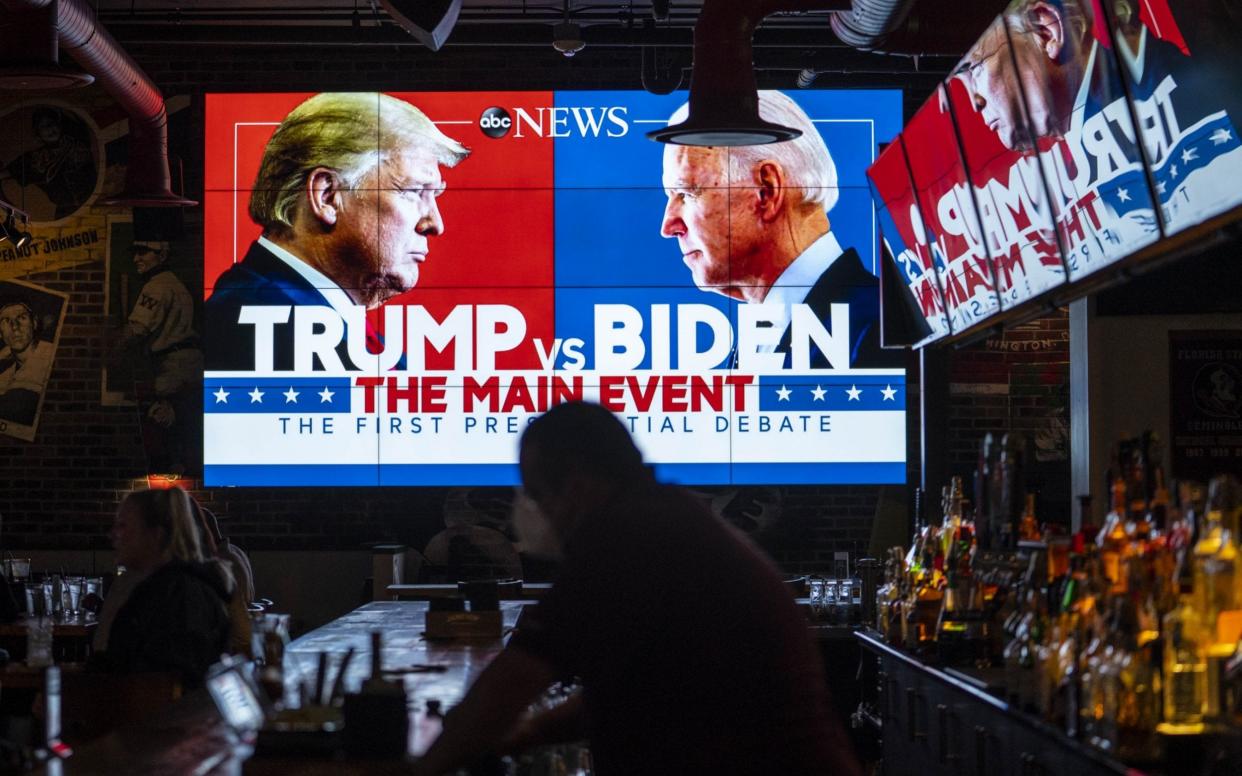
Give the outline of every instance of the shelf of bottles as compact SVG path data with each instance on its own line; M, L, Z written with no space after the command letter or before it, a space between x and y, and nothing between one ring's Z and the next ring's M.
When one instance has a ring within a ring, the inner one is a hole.
M1087 527L1072 536L1038 524L1034 495L1022 493L1022 440L1006 436L997 446L985 438L975 479L973 511L964 500L962 479L956 476L942 492L940 522L922 522L916 505L916 528L911 547L889 550L883 583L877 588L876 626L886 641L942 665L969 666L998 680L1007 702L1126 762L1151 762L1170 740L1210 733L1236 734L1242 722L1242 568L1239 558L1242 511L1238 482L1231 476L1218 476L1207 485L1182 481L1171 493L1160 466L1146 464L1153 445L1136 441L1118 446L1109 475L1110 507L1102 527Z

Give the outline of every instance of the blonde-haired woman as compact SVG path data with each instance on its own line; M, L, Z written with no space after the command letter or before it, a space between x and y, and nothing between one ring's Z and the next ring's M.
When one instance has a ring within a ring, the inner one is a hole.
M98 656L97 665L115 673L167 672L177 675L184 687L200 687L208 669L229 647L230 624L229 605L234 592L234 579L225 564L204 556L193 501L182 489L135 491L122 500L110 534L119 565L142 577L116 613L109 632L106 651Z

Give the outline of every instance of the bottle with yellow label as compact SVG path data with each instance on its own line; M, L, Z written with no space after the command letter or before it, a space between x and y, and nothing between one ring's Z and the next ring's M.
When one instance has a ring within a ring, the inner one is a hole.
M1119 477L1114 479L1112 489L1112 508L1106 518L1105 523L1097 538L1103 574L1110 582L1109 591L1114 594L1124 593L1127 589L1127 576L1123 567L1123 561L1129 549L1130 539L1126 532L1126 515L1125 482Z

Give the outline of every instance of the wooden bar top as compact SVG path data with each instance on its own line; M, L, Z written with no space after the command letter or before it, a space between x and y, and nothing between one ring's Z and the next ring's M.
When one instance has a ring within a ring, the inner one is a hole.
M330 679L335 680L337 665L352 646L355 651L346 675L345 689L353 693L370 674L370 633L377 630L383 633L383 670L404 676L406 690L420 709L426 700L439 700L446 711L459 702L478 675L501 650L527 601L504 601L500 603L504 632L500 640L427 640L424 635L425 616L430 607L428 601L381 601L370 603L296 639L287 648L285 658L286 687L290 689L314 676L320 651L329 654Z

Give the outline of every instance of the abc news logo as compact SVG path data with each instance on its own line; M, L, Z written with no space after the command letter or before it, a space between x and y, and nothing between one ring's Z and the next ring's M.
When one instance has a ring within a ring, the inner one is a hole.
M479 121L479 125L484 134L492 138L501 138L508 134L512 125L511 117L505 109L500 107L491 107L484 110Z
M622 106L602 107L568 106L541 107L531 111L516 107L512 116L504 107L493 106L483 110L479 120L479 127L484 134L493 139L500 139L512 133L515 138L523 138L529 136L558 138L579 137L598 137L617 138L627 135L630 127L627 117L627 108Z

